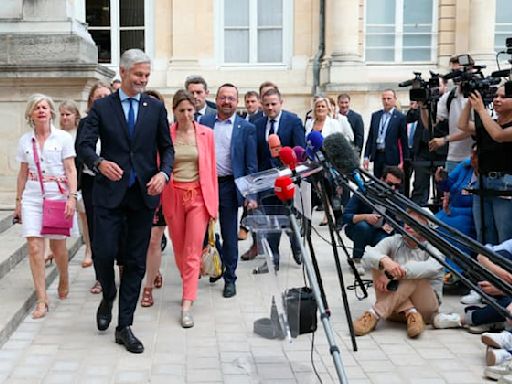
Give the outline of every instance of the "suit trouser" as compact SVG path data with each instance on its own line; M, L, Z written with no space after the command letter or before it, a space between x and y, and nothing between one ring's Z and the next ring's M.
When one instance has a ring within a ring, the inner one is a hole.
M94 264L97 276L103 289L103 298L108 301L113 301L116 296L116 291L114 267L114 261L118 253L120 237L125 229L125 253L123 257L124 268L120 283L119 304L119 314L118 327L122 328L133 324L133 317L137 304L140 292L141 282L145 274L147 249L150 241L152 222L154 210L147 207L144 202L139 185L136 183L127 190L121 204L113 209L100 206L95 206L93 249L95 256Z
M234 179L219 179L219 218L222 240L222 260L225 267L224 278L225 282L236 282L236 272L238 257L238 214L237 191Z
M385 155L384 151L376 151L375 154L374 164L373 173L376 178L381 179L383 174L384 169L386 165L385 160Z
M398 314L414 308L421 314L426 323L430 323L434 314L438 312L439 306L439 302L429 280L427 279L403 279L399 281L397 290L385 292L375 289L376 301L374 308L377 314L385 320L393 314ZM382 273L372 270L372 274L374 280Z
M204 236L209 218L205 205L199 181L191 183L180 183L174 182L172 187L175 191L176 202L174 208L172 219L166 219L170 232L176 264L181 274L183 291L182 296L182 300L196 300Z
M430 179L431 175L430 166L426 165L414 165L413 163L414 177L413 188L411 196L411 200L417 204L421 206L425 206L428 204L430 184Z

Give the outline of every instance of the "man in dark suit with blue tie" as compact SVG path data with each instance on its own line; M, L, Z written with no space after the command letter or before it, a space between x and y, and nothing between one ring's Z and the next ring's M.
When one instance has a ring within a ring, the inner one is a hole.
M236 296L236 271L238 259L238 223L237 216L239 207L245 203L248 210L256 208L257 204L255 199L251 198L244 199L237 189L235 179L258 171L256 148L256 134L254 125L241 118L236 112L238 101L238 90L233 84L225 83L218 88L216 98L217 112L216 116L206 116L200 120L202 124L214 129L215 145L217 164L217 170L219 186L219 217L222 240L222 257L225 268L224 277L225 283L223 294L225 298Z
M369 162L374 162L373 174L380 179L382 175L385 166L398 166L403 170L403 160L408 157L408 145L406 127L406 116L396 109L396 104L397 100L395 91L391 89L385 89L382 94L383 109L373 113L371 119L370 129L365 148L363 167L367 170L369 167Z
M260 172L275 167L277 159L272 159L269 148L268 141L269 134L277 134L280 140L281 146L288 146L292 148L298 146L305 148L305 132L301 120L294 114L282 109L283 104L283 100L279 90L276 86L265 91L261 97L263 110L266 115L255 122L256 128L258 152L258 167ZM264 202L266 214L284 214L283 210L279 208L282 204L275 195L265 197ZM269 244L273 252L275 268L279 268L279 250L280 234L272 234L268 236ZM294 243L294 237L291 237L291 243L293 255L296 262L300 264L301 261L300 248L298 244ZM264 273L268 272L268 267L265 263L254 270L255 273Z
M77 146L79 155L88 166L98 172L94 182L93 201L95 208L95 218L93 243L94 265L98 279L103 289L103 297L97 311L97 326L100 331L108 329L112 316L112 307L117 293L114 270L114 260L118 251L118 240L124 228L126 248L123 258L124 267L119 290L119 317L115 335L116 342L124 345L131 353L143 353L143 344L132 334L131 327L145 271L147 249L149 244L154 210L159 202L159 196L171 175L174 156L166 110L163 103L142 93L147 83L151 70L150 58L141 50L131 49L124 52L120 60L121 87L118 92L96 101L88 115L87 120ZM101 142L101 154L97 156L96 147L99 138ZM160 160L157 165L157 153Z

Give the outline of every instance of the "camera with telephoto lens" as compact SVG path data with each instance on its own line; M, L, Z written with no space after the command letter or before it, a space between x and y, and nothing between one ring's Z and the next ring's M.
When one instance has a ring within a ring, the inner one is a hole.
M402 82L397 85L400 87L411 87L409 94L409 99L412 101L419 101L427 104L438 101L440 97L439 86L439 74L430 71L431 78L427 81L423 79L420 72L413 72L415 77L409 80Z
M460 69L454 70L442 77L447 80L452 79L455 83L460 85L462 94L464 98L468 98L473 92L478 91L481 95L485 105L487 105L491 103L497 90L497 86L501 80L496 77L490 76L484 77L482 70L487 66L481 65L474 65L473 61L469 55L459 55L458 58L459 64L463 67Z

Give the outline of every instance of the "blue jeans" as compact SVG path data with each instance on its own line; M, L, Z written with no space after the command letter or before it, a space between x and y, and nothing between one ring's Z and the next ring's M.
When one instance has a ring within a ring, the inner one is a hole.
M358 223L353 225L347 225L345 229L346 235L352 240L354 244L353 251L353 258L357 259L361 259L364 253L366 246L374 246L384 238L388 236L388 234L380 228L377 228L371 225L364 221Z
M471 314L471 325L478 325L494 323L499 322L503 322L507 320L492 307L489 304L481 308L473 310ZM499 297L494 297L499 305L505 308L512 302L512 298L503 296ZM466 310L471 308L472 307L467 307Z
M486 196L483 197L483 221L480 213L481 201L481 196L475 196L473 200L473 212L478 241L493 244L500 244L506 240L512 238L512 201L510 197ZM512 190L512 175L507 174L500 177L492 178L488 176L483 176L484 189L499 190L508 191ZM478 180L472 186L474 189L479 187ZM482 225L484 230L484 238L482 238Z

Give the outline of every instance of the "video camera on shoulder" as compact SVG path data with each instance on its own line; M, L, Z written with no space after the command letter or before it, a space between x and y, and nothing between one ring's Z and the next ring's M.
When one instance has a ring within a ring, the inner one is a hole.
M484 76L482 70L487 67L484 65L475 65L473 60L470 55L466 54L457 56L458 62L462 69L455 69L442 77L447 80L452 79L455 83L460 84L461 90L463 97L467 98L477 90L481 95L485 105L489 105L492 101L497 90L500 79L492 76Z
M504 54L512 55L512 37L508 37L510 38L506 38L506 51L501 51L496 54L496 60L498 64L498 70L493 72L490 76L497 78L507 78L507 82L504 84L505 92L505 98L512 98L512 68L505 69L503 70L499 68L499 55ZM512 64L512 57L508 61L508 63Z
M413 72L415 77L409 80L407 80L398 84L399 87L412 87L409 91L409 99L412 101L417 101L422 102L426 104L434 103L438 101L440 97L439 82L440 76L432 71L429 71L431 76L428 81L424 80L421 75L421 72Z

